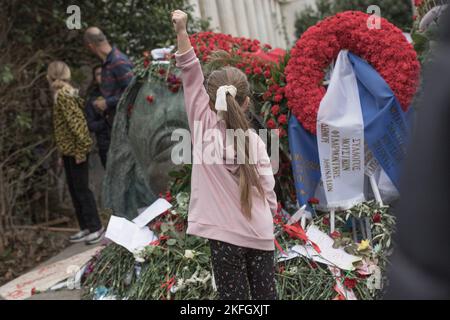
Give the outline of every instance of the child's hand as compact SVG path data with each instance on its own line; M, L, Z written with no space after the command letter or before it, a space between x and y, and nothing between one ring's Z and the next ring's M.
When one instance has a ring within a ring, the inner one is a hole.
M174 10L176 11L172 12L172 20L175 31L178 34L185 32L186 32L187 23L188 15L184 12L180 10Z

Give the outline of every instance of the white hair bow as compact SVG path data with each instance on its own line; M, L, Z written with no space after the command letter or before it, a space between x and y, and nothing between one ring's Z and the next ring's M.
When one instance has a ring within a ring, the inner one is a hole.
M237 88L232 85L226 85L218 88L216 95L215 109L218 111L227 111L227 107L226 94L228 93L234 97L235 97L237 93Z

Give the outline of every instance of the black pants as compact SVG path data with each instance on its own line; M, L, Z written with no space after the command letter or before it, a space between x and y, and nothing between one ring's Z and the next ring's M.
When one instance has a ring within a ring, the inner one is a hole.
M221 300L248 300L250 297L255 300L275 300L276 296L274 255L274 251L265 251L235 246L231 244L214 240L209 240L211 251L211 257L213 268L214 276L218 291Z
M104 169L106 169L106 165L108 149L100 149L99 147L99 155L101 163Z
M91 232L97 231L101 228L101 224L97 209L94 195L89 188L88 161L87 160L80 164L76 164L74 157L63 156L64 167L70 194L71 196L78 222L81 230L87 229Z

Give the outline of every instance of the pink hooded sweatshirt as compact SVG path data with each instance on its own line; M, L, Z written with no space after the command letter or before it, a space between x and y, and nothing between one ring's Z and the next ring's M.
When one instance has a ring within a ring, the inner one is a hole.
M218 153L228 155L224 158L229 159L227 149L233 146L225 147L226 128L225 124L209 106L209 97L203 84L204 78L199 60L192 49L182 54L176 54L177 66L181 69L185 103L192 138L194 159L192 168L191 187L191 195L189 208L187 233L193 235L225 242L238 246L268 251L274 250L274 240L273 217L277 209L277 201L274 189L275 183L269 158L263 141L253 130L249 135L250 146L249 151L257 166L261 185L264 191L264 197L261 197L257 189L253 186L252 199L252 210L251 219L246 218L241 211L239 181L238 169L238 164L226 164L225 160L220 164L196 160L196 156L205 158L205 154ZM219 138L211 139L211 132L220 132ZM231 152L234 160L234 148Z

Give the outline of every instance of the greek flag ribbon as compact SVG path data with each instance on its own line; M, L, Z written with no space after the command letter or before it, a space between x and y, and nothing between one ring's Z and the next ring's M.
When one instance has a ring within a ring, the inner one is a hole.
M320 197L321 206L330 209L344 209L372 197L364 187L369 176L374 176L383 200L397 197L401 165L405 155L410 129L411 111L404 113L392 90L375 69L362 59L347 51L340 51L327 92L320 105L317 122L317 137L305 130L295 117L291 116L288 126L289 145L292 158L292 166L299 205L307 204L310 197Z

